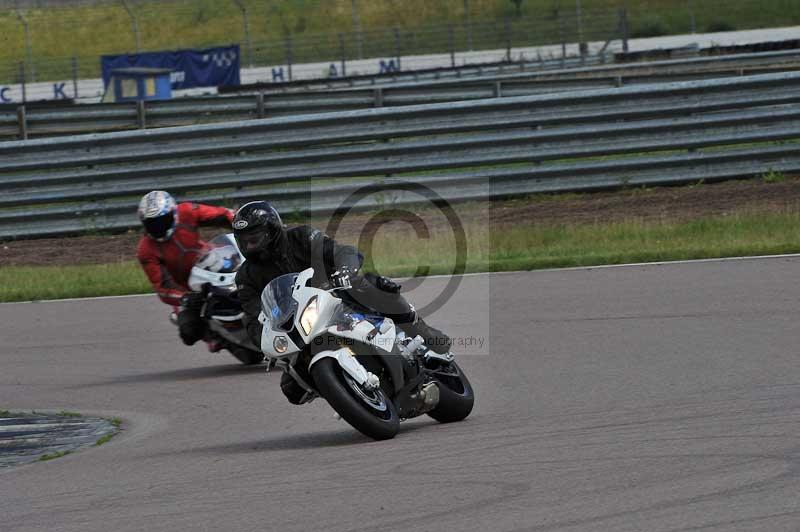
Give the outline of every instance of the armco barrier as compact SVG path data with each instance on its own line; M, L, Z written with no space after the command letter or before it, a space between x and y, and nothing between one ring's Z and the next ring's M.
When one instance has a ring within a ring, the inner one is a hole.
M385 192L368 200L361 206L411 203L421 199L412 192L396 190L397 180L409 180L428 186L446 200L487 199L553 191L584 190L647 184L667 184L754 176L771 171L799 172L800 164L800 73L782 73L703 81L678 82L618 88L305 115L224 123L0 143L0 238L7 239L136 227L135 207L140 195L154 188L168 189L182 199L195 199L232 205L254 198L268 198L284 211L331 212L365 183Z

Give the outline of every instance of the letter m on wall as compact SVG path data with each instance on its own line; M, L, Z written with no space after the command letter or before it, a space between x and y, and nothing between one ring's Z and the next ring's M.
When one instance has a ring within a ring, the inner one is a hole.
M380 60L379 64L380 66L380 73L382 74L384 73L399 72L399 67L395 60L393 59L388 61Z

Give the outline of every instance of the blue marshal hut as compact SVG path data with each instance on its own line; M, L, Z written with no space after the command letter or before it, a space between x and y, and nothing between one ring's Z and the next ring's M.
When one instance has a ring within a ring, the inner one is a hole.
M170 74L172 70L163 68L137 67L111 69L111 76L102 100L103 103L126 102L141 100L163 100L172 98Z

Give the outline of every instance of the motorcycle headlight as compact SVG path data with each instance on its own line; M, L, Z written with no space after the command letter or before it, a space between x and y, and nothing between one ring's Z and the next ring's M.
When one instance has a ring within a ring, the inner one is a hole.
M275 336L273 343L273 347L277 353L281 354L285 353L288 349L288 340L283 336Z
M311 300L301 314L300 325L306 335L310 334L318 318L318 311L317 298L315 295Z

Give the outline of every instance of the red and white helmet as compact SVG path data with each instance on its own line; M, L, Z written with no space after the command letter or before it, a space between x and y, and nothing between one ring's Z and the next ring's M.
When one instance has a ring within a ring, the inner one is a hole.
M177 204L171 195L164 191L156 190L150 192L143 196L139 204L138 211L139 218L143 225L148 236L158 241L162 242L168 240L174 232L177 221Z

